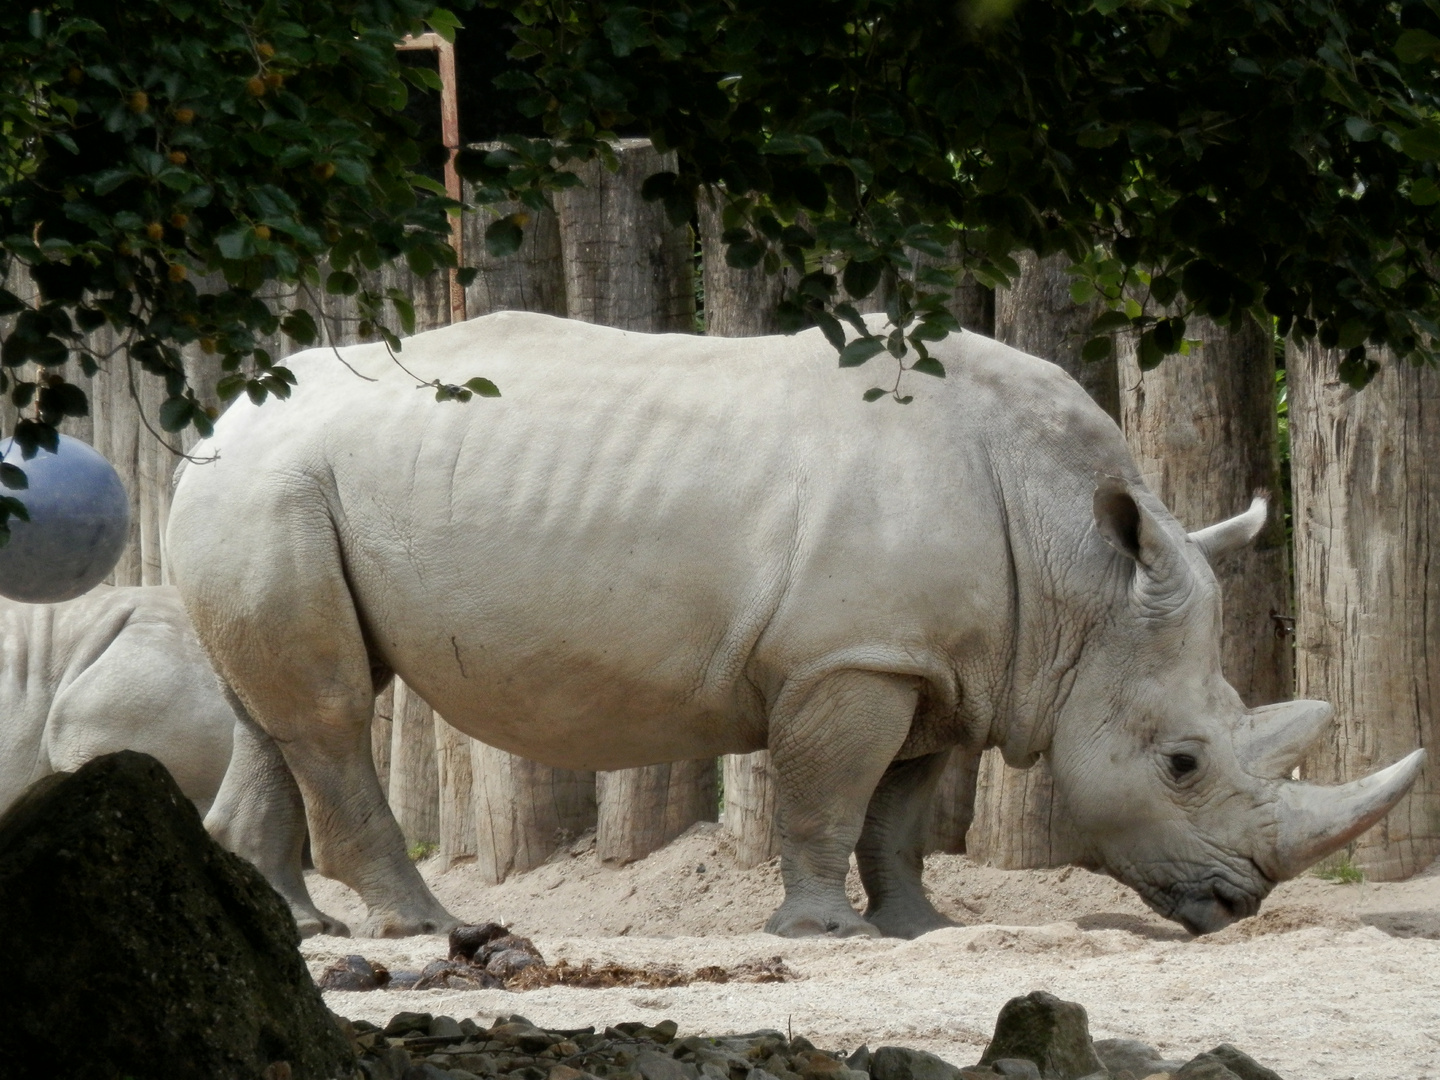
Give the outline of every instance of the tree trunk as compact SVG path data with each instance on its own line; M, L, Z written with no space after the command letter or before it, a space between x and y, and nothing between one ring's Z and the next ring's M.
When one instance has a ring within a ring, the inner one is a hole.
M1115 360L1084 364L1079 356L1098 305L1076 305L1070 298L1069 258L1062 254L1039 259L1027 252L1018 258L1023 272L1010 288L997 291L995 305L996 337L1007 344L1058 364L1073 376L1111 417L1119 417L1119 387ZM1068 862L1072 846L1063 823L1052 807L1053 787L1046 757L1025 771L1007 767L997 748L985 752L977 776L974 819L967 840L967 852L976 860L1007 869L1050 867Z
M1432 557L1440 544L1440 373L1384 358L1375 380L1358 394L1337 379L1339 356L1312 343L1289 351L1287 362L1294 510L1297 616L1296 666L1299 696L1328 700L1335 707L1337 723L1303 768L1304 776L1323 782L1350 781L1419 747L1435 748L1440 713L1440 575ZM1373 880L1396 880L1424 870L1440 851L1440 785L1432 759L1406 798L1378 825L1351 844L1352 859Z
M557 216L549 210L535 212L516 204L503 204L466 214L464 220L466 260L480 271L466 291L466 309L469 319L505 309L565 316L567 310L564 269ZM488 254L484 239L484 230L498 218L523 213L528 219L524 226L524 241L516 252L498 259Z
M1214 567L1224 602L1222 658L1224 673L1246 703L1253 706L1290 699L1293 687L1291 644L1285 629L1291 609L1289 561L1277 448L1274 352L1270 331L1251 320L1234 335L1207 319L1197 318L1186 333L1203 342L1196 354L1168 357L1158 368L1142 373L1131 349L1121 351L1122 426L1140 472L1147 485L1189 530L1202 528L1246 509L1255 490L1271 496L1271 518L1253 545L1219 559Z
M472 768L475 781L474 796L477 865L486 883L497 884L513 873L521 873L543 863L564 843L597 824L595 773L555 769L471 740Z
M616 147L621 168L612 174L597 160L576 167L585 185L560 192L555 198L565 271L567 312L570 317L622 329L646 332L691 332L694 328L693 242L688 225L670 226L661 202L645 202L639 192L647 176L675 168L674 155L657 153L647 140L626 139Z
M725 246L722 241L724 196L718 189L708 189L700 195L698 210L703 285L705 334L718 337L752 337L780 333L775 310L783 295L786 284L794 278L794 271L788 267L773 275L767 274L758 266L748 270L728 266L725 257Z
M978 776L983 754L957 747L951 751L951 756L937 786L925 851L961 854L967 853L967 836L974 817Z
M398 677L394 681L394 702L388 801L410 848L437 845L439 838L439 782L436 757L433 709Z
M434 720L434 733L439 791L438 825L439 829L439 850L442 872L460 862L475 860L477 853L476 819L473 802L472 739L449 724L437 713L432 713Z
M601 862L618 866L640 859L664 846L697 821L716 821L718 805L715 759L700 759L597 774L598 817L596 847Z
M723 760L724 826L735 838L735 862L741 868L751 868L780 854L779 806L774 774L768 750L761 750L750 754L725 756Z

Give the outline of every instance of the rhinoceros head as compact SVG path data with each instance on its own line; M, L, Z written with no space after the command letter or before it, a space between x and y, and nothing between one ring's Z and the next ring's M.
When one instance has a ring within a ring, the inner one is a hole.
M1265 521L1266 504L1259 498L1245 514L1188 536L1152 495L1117 478L1101 478L1094 496L1095 523L1102 538L1123 557L1114 560L1116 600L1094 642L1086 645L1050 748L1055 788L1080 843L1079 860L1131 885L1153 909L1196 933L1212 932L1253 913L1274 885L1299 873L1376 823L1406 793L1424 763L1422 750L1368 777L1334 788L1289 779L1304 754L1325 729L1333 710L1324 702L1299 700L1248 710L1222 675L1220 660L1220 595L1208 561L1253 539Z

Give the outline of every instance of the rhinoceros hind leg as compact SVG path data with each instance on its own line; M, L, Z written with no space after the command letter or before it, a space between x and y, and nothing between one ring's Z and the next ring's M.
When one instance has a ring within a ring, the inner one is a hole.
M405 841L377 778L369 746L376 674L347 575L325 488L302 480L280 482L260 475L245 494L225 493L249 511L241 516L186 502L186 484L180 485L169 535L175 546L175 576L198 636L256 723L276 741L303 799L316 870L355 889L370 913L357 930L366 935L400 936L444 930L459 924L434 897L406 853Z
M922 884L923 855L931 807L938 782L950 754L941 752L891 764L872 795L856 853L861 879L870 900L864 917L885 936L910 939L935 929L956 925L937 911L926 896Z
M303 938L319 934L350 936L346 924L317 910L307 890L301 867L301 852L306 834L305 815L300 792L276 744L251 720L232 693L228 695L237 716L229 766L204 824L219 844L254 864L287 903Z
M849 903L844 887L850 856L860 836L871 795L907 735L919 692L912 678L875 672L846 670L830 674L802 688L786 688L771 715L769 744L776 774L782 826L782 873L786 899L765 926L768 932L782 936L878 936L877 928L862 918Z

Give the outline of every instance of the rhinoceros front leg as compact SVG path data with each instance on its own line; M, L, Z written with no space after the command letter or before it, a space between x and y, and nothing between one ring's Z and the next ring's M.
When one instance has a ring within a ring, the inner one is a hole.
M934 929L955 925L933 908L922 887L924 849L935 792L949 757L949 750L890 764L871 798L856 853L859 872L869 900L864 917L886 937L913 938Z
M253 863L288 904L303 938L317 934L349 936L349 929L340 921L318 911L304 882L301 861L306 830L304 806L299 790L275 742L253 722L231 695L237 716L230 762L204 825L220 845Z
M765 926L768 932L789 937L829 934L836 936L876 936L880 931L854 911L844 891L850 856L861 834L871 795L909 731L919 691L913 678L863 671L844 671L826 676L805 688L783 692L771 716L769 745L776 774L782 826L782 873L786 899Z

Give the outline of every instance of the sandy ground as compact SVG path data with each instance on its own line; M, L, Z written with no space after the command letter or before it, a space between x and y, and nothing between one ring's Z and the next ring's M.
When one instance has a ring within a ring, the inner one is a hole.
M684 1034L790 1029L829 1050L895 1044L927 1049L960 1066L976 1062L1005 1000L1040 988L1087 1007L1093 1036L1140 1038L1180 1061L1224 1041L1235 1044L1290 1080L1440 1080L1440 870L1403 883L1338 885L1310 877L1280 885L1256 918L1200 940L1151 914L1128 889L1080 869L1008 872L977 866L962 856L931 856L925 876L936 907L963 925L907 942L888 940L782 940L759 932L781 895L778 865L737 870L723 829L700 825L659 854L621 869L601 867L584 839L546 865L497 886L485 886L465 864L441 874L433 863L421 869L449 910L470 922L501 921L533 939L547 959L593 960L690 968L780 956L800 977L784 984L700 984L664 990L552 988L530 991L328 993L330 1008L347 1017L383 1021L402 1009L481 1019L516 1013L547 1027L674 1019ZM339 956L355 952L395 969L416 968L446 954L443 937L380 941L318 937L302 946L314 974ZM314 875L309 884L321 909L356 923L363 911L353 892ZM852 871L852 900L861 899Z

